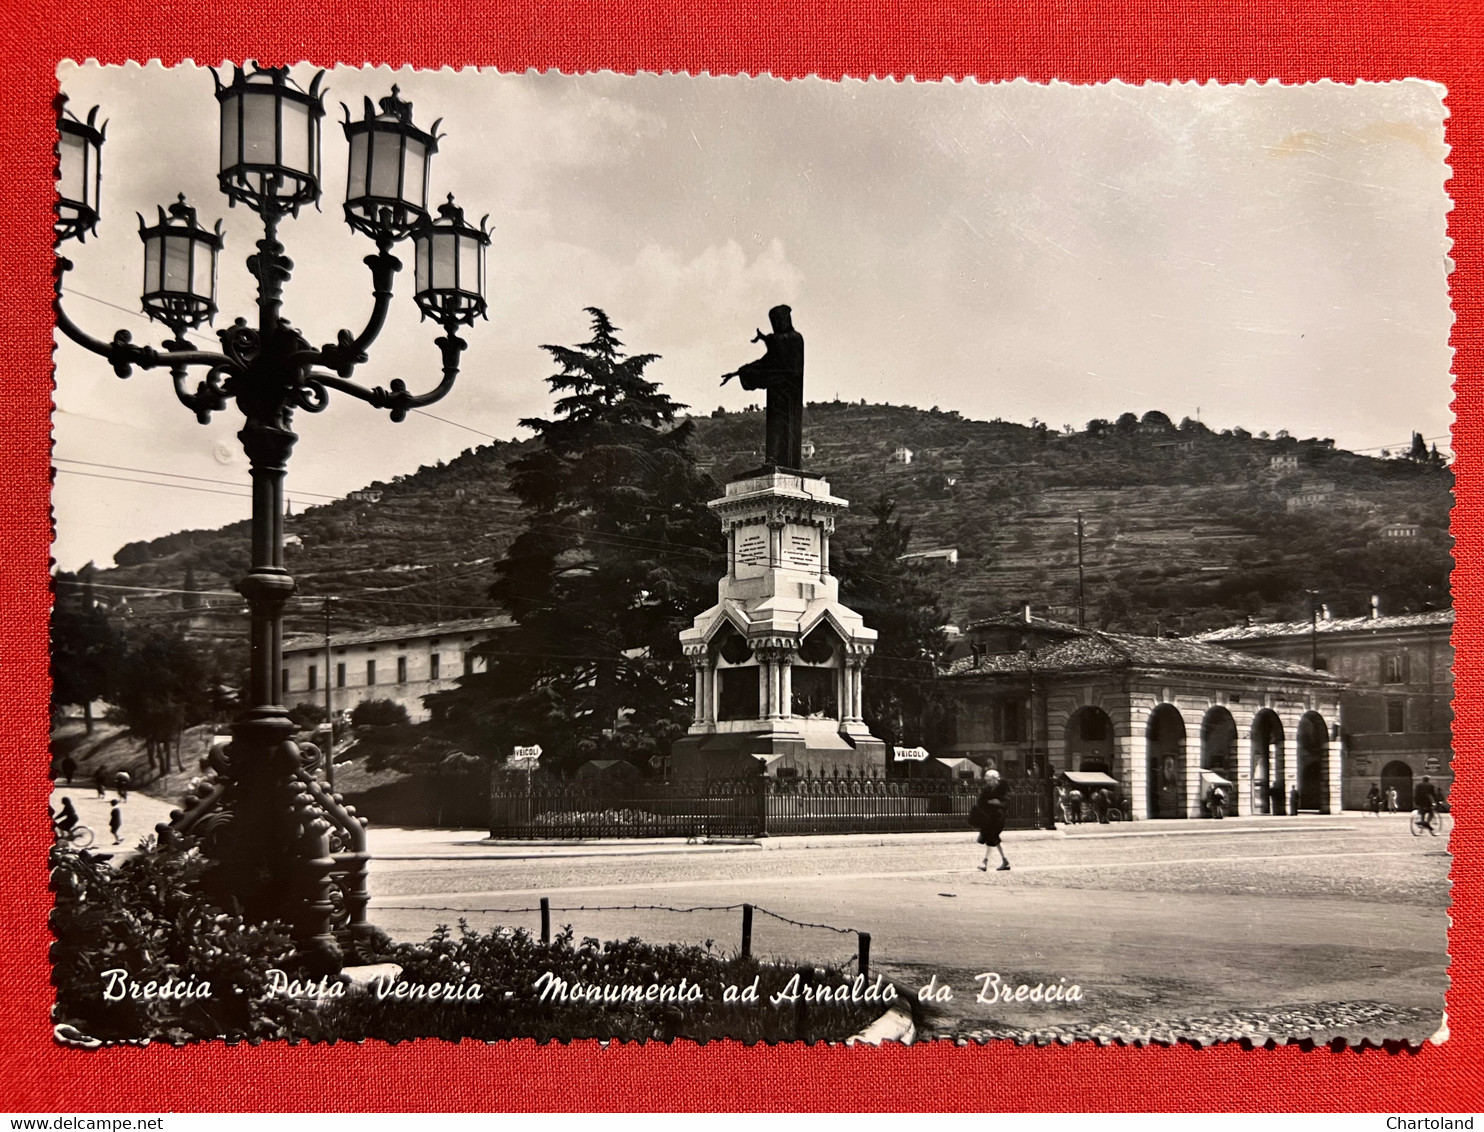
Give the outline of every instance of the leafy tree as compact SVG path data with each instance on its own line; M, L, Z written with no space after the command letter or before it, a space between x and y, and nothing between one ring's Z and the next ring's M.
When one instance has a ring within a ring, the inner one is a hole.
M865 671L863 714L873 733L895 745L910 746L932 740L941 713L935 683L936 668L946 655L945 616L933 575L936 568L917 561L903 560L912 532L896 515L896 502L882 494L870 510L873 521L855 546L848 544L832 566L840 580L842 601L862 616L867 626L879 632L876 647Z
M1429 455L1426 443L1421 433L1413 431L1408 458L1417 463L1424 463L1428 461Z
M133 735L144 743L149 764L160 774L168 773L171 747L176 744L183 729L212 716L212 688L215 683L201 659L181 634L153 629L138 636L125 638L119 661L114 701L126 726ZM177 748L177 770L180 764Z
M52 584L55 596L51 619L50 671L52 682L51 702L54 715L67 705L82 707L86 732L93 730L91 706L94 701L108 696L112 691L117 663L118 642L106 613L95 601L92 588L93 564L89 563L77 574L58 571Z
M1113 427L1111 423L1105 419L1099 418L1095 418L1088 421L1084 432L1089 436L1095 438L1100 438L1105 436Z
M554 418L522 421L537 433L536 444L510 463L511 486L524 512L524 527L498 563L491 595L516 622L482 647L487 671L464 676L458 689L427 698L437 725L458 735L465 748L503 756L516 744L540 743L544 766L565 770L594 757L628 757L640 763L665 750L689 725L692 675L680 652L677 633L714 598L716 581L725 569L719 524L705 504L718 493L713 480L698 470L690 449L692 422L674 423L681 406L644 375L656 354L628 355L605 312L590 307L592 339L576 347L543 346L561 368L548 381L557 398Z
M1125 412L1118 417L1114 426L1117 433L1126 436L1132 435L1137 431L1139 419L1133 412Z

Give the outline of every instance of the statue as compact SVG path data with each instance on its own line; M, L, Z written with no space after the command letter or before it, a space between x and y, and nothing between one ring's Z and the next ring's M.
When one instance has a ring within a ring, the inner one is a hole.
M768 312L773 333L757 332L753 340L765 342L765 355L722 377L723 386L735 375L746 390L767 389L765 448L766 462L773 466L800 471L802 465L804 340L792 326L790 306L777 305Z

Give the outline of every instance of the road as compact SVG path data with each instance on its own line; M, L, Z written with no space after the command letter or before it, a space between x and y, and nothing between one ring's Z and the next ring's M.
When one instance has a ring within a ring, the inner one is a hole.
M373 921L399 939L423 939L436 925L466 918L474 929L505 925L537 930L539 897L550 898L555 923L583 936L706 944L728 952L739 947L740 911L730 906L744 903L818 928L795 927L759 912L752 947L761 956L853 966L857 937L830 927L870 932L872 967L914 990L935 976L954 998L929 1005L925 1029L933 1036L971 1040L1005 1036L1026 1040L1105 1039L1363 1037L1420 1041L1438 1031L1447 983L1448 857L1443 839L1413 839L1404 816L1345 816L1125 825L1006 835L1012 871L981 873L970 835L779 839L760 845L606 844L525 846L480 840L479 834L373 830ZM982 1002L975 976L992 972L1003 982L1082 988L1080 1003Z

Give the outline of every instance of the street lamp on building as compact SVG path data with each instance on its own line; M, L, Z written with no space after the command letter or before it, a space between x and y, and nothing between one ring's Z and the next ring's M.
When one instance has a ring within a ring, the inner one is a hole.
M431 158L438 149L437 129L421 131L397 88L376 107L367 98L363 120L343 122L350 152L345 221L377 246L367 258L374 308L361 331L340 330L335 341L315 348L279 311L293 266L277 236L279 223L321 200L322 71L304 90L284 67L236 66L226 81L213 69L220 112L219 187L232 205L243 204L260 217L264 234L246 264L257 282L256 318L219 329L220 351L196 349L185 336L217 315L217 259L224 243L221 223L206 228L183 195L139 229L144 248L143 310L171 332L160 348L136 344L124 329L105 342L82 331L62 309L63 283L72 263L57 257L56 324L71 341L107 359L121 378L138 369L168 369L177 398L203 423L234 400L246 420L238 435L252 468L252 546L249 572L236 584L249 605L251 658L248 707L234 723L231 744L211 757L215 781L160 831L163 843L196 837L212 862L215 892L251 917L287 921L312 968L334 970L365 927L367 850L363 822L316 778L321 752L292 740L296 728L281 703L282 613L296 585L283 566L283 479L296 436L291 430L293 411L322 412L335 390L389 411L393 421L442 398L454 384L465 343L457 331L487 313L484 291L487 227L468 224L450 196L433 218L427 206ZM391 252L396 242L412 240L417 264L414 299L424 318L439 323L442 378L428 393L412 394L401 379L370 389L351 380L385 323L400 262ZM103 130L95 109L82 121L63 108L59 114L57 242L86 239L99 221ZM204 373L193 389L187 378L192 369Z

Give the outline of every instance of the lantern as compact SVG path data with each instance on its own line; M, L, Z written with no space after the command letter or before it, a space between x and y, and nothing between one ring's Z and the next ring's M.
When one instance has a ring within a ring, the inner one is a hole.
M343 125L350 149L345 215L349 226L376 239L386 236L400 240L428 219L429 157L438 150L437 121L430 133L417 129L412 122L412 104L399 98L399 88L393 85L390 96L378 100L382 111L377 114L369 97L365 101L363 121L351 123L348 108L341 104L347 118Z
M183 195L167 209L159 208L159 223L148 228L140 216L140 237L144 245L144 280L142 304L148 315L172 328L177 335L214 317L217 309L215 301L216 259L223 243L220 219L214 231L198 226L196 209L188 206Z
M100 158L105 128L95 125L99 108L95 106L88 114L86 121L81 121L64 108L58 118L59 141L57 151L59 176L54 231L59 242L73 237L85 242L86 234L95 233L100 213Z
M220 108L220 188L234 204L239 200L262 215L296 214L302 205L320 201L320 125L325 111L319 89L324 73L318 71L307 93L289 77L288 68L262 68L253 63L250 71L238 66L230 83L224 85L213 68Z
M415 300L424 317L449 325L458 323L471 324L476 317L487 317L485 295L485 251L490 242L485 216L477 228L465 222L463 210L455 205L451 193L446 203L438 207L439 218L425 223L413 233L415 245Z

